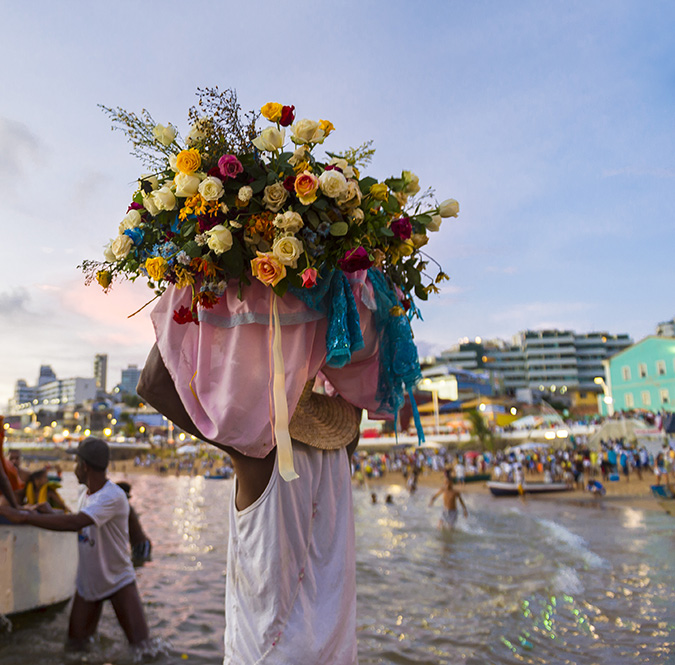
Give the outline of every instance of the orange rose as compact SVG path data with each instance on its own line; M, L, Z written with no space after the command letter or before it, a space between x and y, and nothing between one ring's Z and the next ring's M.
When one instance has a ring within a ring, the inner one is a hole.
M319 185L319 179L308 171L305 171L297 176L294 183L295 191L301 203L307 205L313 203L317 198L317 192Z
M251 267L253 276L260 280L264 284L271 287L276 286L286 275L286 267L277 260L272 254L257 252L257 257L251 261Z

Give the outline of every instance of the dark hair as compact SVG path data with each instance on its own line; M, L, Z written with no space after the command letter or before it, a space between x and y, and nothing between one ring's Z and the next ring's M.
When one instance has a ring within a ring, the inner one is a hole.
M115 483L128 495L129 495L131 490L131 486L128 482L122 481Z
M30 474L27 480L27 482L31 482L34 484L37 479L41 476L43 475L47 475L47 469L43 467L43 468L40 469L35 471Z

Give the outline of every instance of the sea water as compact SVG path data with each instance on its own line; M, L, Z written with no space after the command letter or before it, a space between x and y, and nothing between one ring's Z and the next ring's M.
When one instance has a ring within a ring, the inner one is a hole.
M616 665L639 663L675 663L675 574L673 559L675 519L664 513L621 508L571 505L559 500L493 498L487 495L465 494L469 518L460 517L455 530L447 534L437 529L441 505L428 506L433 489L421 488L412 496L398 486L354 489L357 546L358 646L360 664L535 664ZM153 560L137 571L139 587L152 634L160 648L151 663L222 663L228 508L233 481L139 474L124 478L132 483L132 501L153 544ZM5 665L80 663L128 665L140 659L128 649L111 607L106 604L95 643L85 657L64 654L69 605L22 615L0 624L0 664ZM65 474L62 494L74 506L77 489L73 474ZM392 493L393 504L384 504L385 493ZM372 489L379 495L378 503L371 504Z

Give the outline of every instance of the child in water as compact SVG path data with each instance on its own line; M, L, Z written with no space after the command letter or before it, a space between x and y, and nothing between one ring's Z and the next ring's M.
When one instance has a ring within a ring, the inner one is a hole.
M453 486L452 470L446 468L444 484L431 499L429 505L432 506L436 499L442 494L443 496L444 509L439 522L439 528L444 529L451 530L454 526L457 519L457 501L459 501L463 509L464 517L468 517L468 511L459 491L455 490Z

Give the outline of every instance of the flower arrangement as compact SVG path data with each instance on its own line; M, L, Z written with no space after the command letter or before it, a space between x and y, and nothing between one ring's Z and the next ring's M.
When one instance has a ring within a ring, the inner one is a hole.
M227 287L237 283L240 293L255 278L282 296L290 286L309 290L330 271L352 272L372 267L379 268L393 287L397 287L401 305L414 313L413 296L424 301L447 276L439 267L434 278L426 273L430 259L421 251L431 231L438 231L443 218L457 216L459 207L453 198L431 206L432 191L421 194L417 176L409 170L381 182L360 172L374 154L369 142L341 153L329 153L323 162L314 153L335 130L329 120L295 119L295 107L273 102L264 105L260 112L268 123L261 131L257 130L258 113L242 115L234 91L198 90L199 103L188 112L191 129L183 141L174 125L158 125L145 110L140 116L120 109L103 108L133 144L133 151L150 169L141 178L116 235L104 250L105 261L84 261L82 265L88 284L95 279L106 291L117 277L145 278L159 296L170 283L179 288L192 288L192 309L173 313L178 323L197 322L197 307L212 308Z

